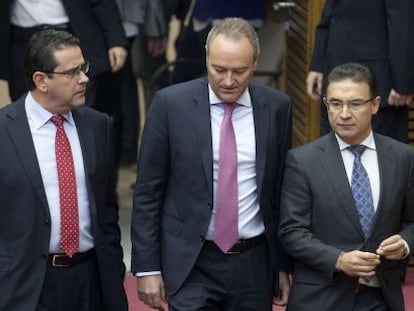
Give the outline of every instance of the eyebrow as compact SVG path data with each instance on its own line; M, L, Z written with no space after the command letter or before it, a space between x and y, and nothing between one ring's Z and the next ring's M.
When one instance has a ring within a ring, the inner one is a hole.
M214 64L210 65L216 69L223 69L235 71L241 70L245 70L249 68L249 66L246 66L234 68L228 68L220 65Z

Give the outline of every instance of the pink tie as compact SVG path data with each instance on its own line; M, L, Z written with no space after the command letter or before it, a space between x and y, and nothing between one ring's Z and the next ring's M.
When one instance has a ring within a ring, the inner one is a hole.
M61 238L60 242L62 250L70 257L79 250L79 222L78 209L77 194L76 179L72 154L70 144L65 132L63 125L64 119L62 115L56 115L51 118L51 120L57 127L55 142L55 148L58 176L59 183L61 228L60 230Z
M217 203L215 219L214 234L214 241L223 252L227 252L237 241L239 237L238 230L238 195L237 172L237 152L235 135L232 123L232 114L238 103L227 103L225 106L225 111L220 131L219 162L217 194Z

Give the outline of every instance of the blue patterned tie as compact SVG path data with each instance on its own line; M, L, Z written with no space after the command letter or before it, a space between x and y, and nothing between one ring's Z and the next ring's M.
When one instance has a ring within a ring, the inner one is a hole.
M361 155L365 150L367 146L360 145L347 147L352 152L354 156L354 160L352 173L351 186L352 193L354 198L357 210L362 227L365 238L366 237L371 226L372 221L374 213L374 209L372 193L369 178L366 170L361 162Z

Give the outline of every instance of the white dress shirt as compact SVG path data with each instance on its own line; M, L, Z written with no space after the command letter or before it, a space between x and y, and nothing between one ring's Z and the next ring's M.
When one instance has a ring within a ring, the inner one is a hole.
M234 110L232 116L232 121L235 134L237 149L237 155L238 197L238 217L239 237L242 239L248 239L259 235L265 232L263 220L260 210L257 194L256 169L256 149L255 130L251 97L247 88L237 102L238 106ZM212 139L213 161L213 211L206 238L211 241L214 236L214 223L216 211L216 198L218 174L219 162L220 128L224 114L224 105L209 86L209 95Z
M70 22L61 0L16 0L12 2L10 20L11 24L21 27L31 27L45 24L52 25L64 24Z
M51 218L51 233L50 238L49 253L62 253L60 246L60 210L59 187L55 151L55 139L57 126L50 119L53 115L36 102L29 91L25 101L25 108L30 129L32 136L48 204ZM71 113L64 115L64 128L71 147L74 163L76 178L78 200L79 222L80 239L79 252L84 252L94 247L93 238L91 234L91 222L89 208L89 201L86 183L83 156L75 123Z

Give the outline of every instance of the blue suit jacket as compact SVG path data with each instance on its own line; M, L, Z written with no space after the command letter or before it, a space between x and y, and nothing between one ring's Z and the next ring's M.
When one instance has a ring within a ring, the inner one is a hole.
M194 266L203 244L212 213L213 201L213 167L209 100L207 78L201 78L167 88L158 92L154 99L146 122L141 145L138 174L134 197L134 203L132 223L132 241L133 245L132 262L133 272L154 271L162 271L168 295L178 290ZM264 221L274 271L285 271L289 269L287 260L277 238L277 227L279 215L279 199L285 154L290 145L291 135L291 109L289 97L275 90L251 83L249 88L252 101L256 140L256 173L258 198Z

